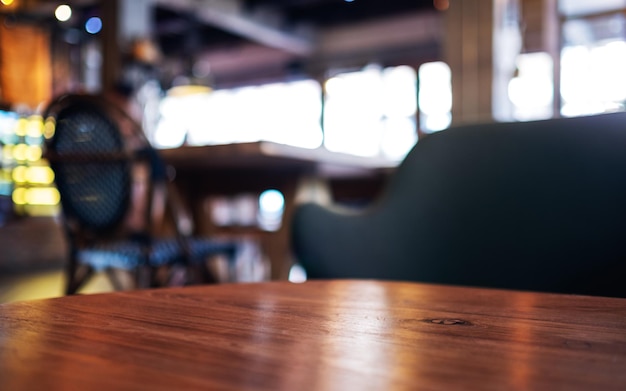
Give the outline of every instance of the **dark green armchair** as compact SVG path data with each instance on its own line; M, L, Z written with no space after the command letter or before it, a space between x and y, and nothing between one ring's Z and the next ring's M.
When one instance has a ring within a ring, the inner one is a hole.
M292 222L292 245L296 258L306 270L309 278L367 278L414 281L511 289L626 297L626 112L594 116L527 122L459 126L428 136L417 144L393 174L382 196L366 210L351 211L311 204L298 205Z

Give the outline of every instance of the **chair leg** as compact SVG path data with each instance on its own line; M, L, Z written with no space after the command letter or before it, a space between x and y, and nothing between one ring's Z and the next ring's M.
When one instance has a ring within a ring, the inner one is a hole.
M71 295L76 293L77 287L75 281L76 275L75 277L77 267L75 258L72 253L68 262L66 266L66 280L65 295Z
M92 276L94 271L91 267L83 265L78 265L74 262L70 262L67 269L66 278L66 286L65 295L72 295L77 293L77 292L88 279Z
M187 285L189 280L189 272L188 268L181 265L173 265L167 269L167 275L164 281L163 286L170 287L178 287Z
M217 281L214 275L204 262L198 263L189 264L184 266L180 265L172 267L167 285L170 286L181 286L216 283Z
M125 289L125 285L121 282L118 274L119 272L120 271L112 268L107 268L105 271L107 275L109 281L113 287L114 291L120 291Z
M191 272L191 282L198 284L213 284L218 282L218 280L213 272L210 267L210 261L204 260L201 262L194 263L188 267L189 272Z
M140 266L135 269L135 289L142 289L149 288L153 287L155 280L154 276L155 276L153 268L148 266Z

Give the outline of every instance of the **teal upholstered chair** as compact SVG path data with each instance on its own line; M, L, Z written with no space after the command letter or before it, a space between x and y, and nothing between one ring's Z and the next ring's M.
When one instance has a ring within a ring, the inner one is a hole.
M497 123L456 127L428 136L417 144L393 174L383 195L366 210L346 212L338 208L309 204L300 205L294 214L292 243L296 258L305 267L309 278L369 278L418 281L451 284L626 297L626 112L594 116L519 123Z

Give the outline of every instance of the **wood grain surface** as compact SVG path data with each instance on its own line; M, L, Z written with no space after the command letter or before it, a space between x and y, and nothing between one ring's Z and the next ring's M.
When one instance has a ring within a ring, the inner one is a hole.
M218 389L307 390L626 390L626 299L530 293L397 282L341 281L311 281L301 284L274 282L259 284L231 284L79 296L0 305L0 390L161 390Z

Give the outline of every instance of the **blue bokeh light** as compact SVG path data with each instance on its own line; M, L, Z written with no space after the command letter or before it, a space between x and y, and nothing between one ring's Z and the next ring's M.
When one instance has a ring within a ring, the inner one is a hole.
M92 34L96 34L101 31L102 27L102 20L98 17L90 17L85 24L85 29L88 33Z

